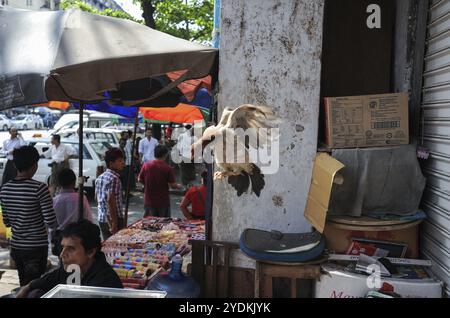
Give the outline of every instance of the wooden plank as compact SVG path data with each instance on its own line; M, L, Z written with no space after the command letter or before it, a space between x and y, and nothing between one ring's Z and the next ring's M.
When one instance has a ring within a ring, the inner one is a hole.
M291 293L291 298L297 298L297 280L296 278L292 278L291 281L291 287L290 285Z
M262 292L260 292L261 299L262 298L273 298L273 278L274 277L262 274L261 275L263 284L262 285Z
M193 277L195 281L197 281L200 286L201 290L201 296L205 295L206 293L204 281L204 274L205 268L204 259L204 255L203 251L204 247L201 243L200 241L193 241L191 242L192 246L192 277Z
M254 291L254 297L256 298L260 298L260 292L261 274L261 263L257 261L256 263L255 272Z
M228 297L229 295L229 279L230 253L230 248L229 246L225 246L224 249L224 288L223 286L224 293L224 297Z
M213 246L212 249L212 255L213 275L212 279L213 285L213 297L217 297L218 293L218 278L217 274L218 256L219 258L218 252L218 248L217 246Z
M266 275L274 277L283 277L305 279L314 279L319 278L321 274L319 265L296 265L298 266L283 265L263 264L261 268L262 275Z
M220 246L228 246L231 248L238 249L240 248L238 243L233 242L219 241L203 240L199 241L195 240L189 240L188 243L190 244L193 242L199 242L204 245L209 246L215 246L213 245Z
M227 298L254 298L254 270L252 269L236 267L229 267L229 293ZM213 283L213 266L208 264L205 268L205 281L206 285L205 288L206 292L203 297L209 298L213 298L213 293L214 288ZM221 288L224 284L224 275L223 275L225 268L221 265L217 266L217 270L219 278L218 285Z

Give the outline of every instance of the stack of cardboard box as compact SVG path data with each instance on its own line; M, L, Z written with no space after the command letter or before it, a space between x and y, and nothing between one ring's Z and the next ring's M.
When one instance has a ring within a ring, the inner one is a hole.
M330 222L325 222L326 217L333 184L345 184L345 177L337 183L336 178L345 168L329 158L318 155L316 159L311 187L305 215L318 230L324 233L327 240L327 247L332 254L329 263L323 266L323 270L329 274L315 284L315 297L364 297L369 290L377 290L376 286L371 286L369 277L356 271L359 254L364 256L369 253L362 250L361 254L346 253L347 245L352 246L352 240L356 237L366 238L368 242L364 247L376 242L371 236L373 232L363 230L370 222L372 231L376 228L377 220L368 218L354 218L346 216L342 217L343 225L339 223L334 223L333 227L339 227L341 231L330 231ZM409 144L408 97L407 93L338 97L325 97L324 102L325 141L326 147L325 152L330 152L334 149L350 148L389 147ZM399 256L386 255L392 257L402 257L398 259L410 272L413 265L421 265L418 271L428 273L414 279L397 273L398 265L393 266L394 275L387 277L380 278L378 282L387 282L404 297L439 297L441 292L441 283L433 279L428 271L432 262L417 260L407 260L403 258L406 251ZM397 237L390 229L407 227L406 225L388 226L380 221L382 231L386 240L377 242L390 247ZM414 230L410 230L407 234L411 237L411 242L395 242L402 243L411 251L407 254L417 258L418 248L416 242L418 221L414 224ZM330 171L331 178L323 179L321 171ZM340 247L336 242L342 243Z

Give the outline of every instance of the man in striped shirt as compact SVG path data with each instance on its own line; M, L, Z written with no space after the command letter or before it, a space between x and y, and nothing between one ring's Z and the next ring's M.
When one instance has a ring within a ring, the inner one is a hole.
M117 148L112 148L105 152L105 161L108 169L95 180L95 190L98 207L98 219L103 238L105 240L122 228L124 227L122 192L122 187L120 177L120 172L124 167L125 164L123 152Z
M48 189L45 184L32 179L37 170L39 157L38 151L33 146L23 146L13 151L13 160L18 172L16 178L6 183L2 188L0 192L0 201L2 206L3 220L6 226L12 227L11 256L15 262L18 272L21 286L27 285L32 280L38 278L45 273L47 264L48 248L48 241L47 228L56 229L57 225L57 221L53 207L52 199Z

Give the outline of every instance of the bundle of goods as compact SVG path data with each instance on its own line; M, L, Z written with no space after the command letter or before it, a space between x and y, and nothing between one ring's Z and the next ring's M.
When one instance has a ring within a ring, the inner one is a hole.
M137 248L142 247L145 243L150 242L155 240L155 233L144 230L136 229L127 229L120 230L120 231L108 239L104 244L105 245L114 247L115 246L119 246L124 245L127 247L133 247Z
M146 230L152 232L168 231L173 230L184 232L187 234L205 234L205 220L183 220L175 218L164 218L152 217L148 217L135 223L128 228L133 229L137 229Z

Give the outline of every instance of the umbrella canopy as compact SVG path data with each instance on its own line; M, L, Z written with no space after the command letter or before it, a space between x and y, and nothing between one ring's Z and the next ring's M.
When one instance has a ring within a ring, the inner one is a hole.
M70 103L66 102L52 101L48 101L50 102L32 105L32 106L41 107L47 107L53 109L62 110L66 110L70 107Z
M199 108L191 105L181 103L175 107L149 108L144 107L140 108L140 112L142 113L144 118L150 120L154 122L160 122L167 123L165 122L182 123L193 123L196 121L201 121L205 119L202 113Z
M217 50L174 37L128 20L92 14L78 10L54 11L29 11L0 7L0 101L0 110L17 106L44 103L51 100L92 102L102 100L104 92L109 91L114 98L121 101L123 105L136 105L141 102L159 99L161 105L165 95L169 96L178 84L188 79L205 77L209 74L215 75L217 64ZM166 73L177 71L178 78L174 81L167 79Z
M115 114L129 118L134 118L139 109L141 110L146 108L145 106L137 107L135 106L125 107L118 105L111 104L110 100L105 100L92 104L85 104L83 109ZM206 88L199 88L195 94L194 99L190 102L188 102L188 98L184 96L180 100L180 104L186 104L194 106L200 109L201 112L205 118L209 115L209 110L213 99ZM193 119L198 117L198 113L194 108L180 107L176 107L174 110L169 112L171 114L178 112L182 112L177 118L189 118ZM154 110L150 112L147 111L148 116L147 121L151 121L155 123L166 123L171 121L169 120L159 120L151 118L152 114L159 113ZM58 105L58 102L50 102L46 104L38 104L43 105L50 107ZM79 103L72 103L73 107L77 109L79 108ZM168 114L167 110L163 109L160 114ZM173 116L157 115L162 116L168 119ZM163 105L158 105L158 107L163 107ZM189 113L188 117L185 116Z

